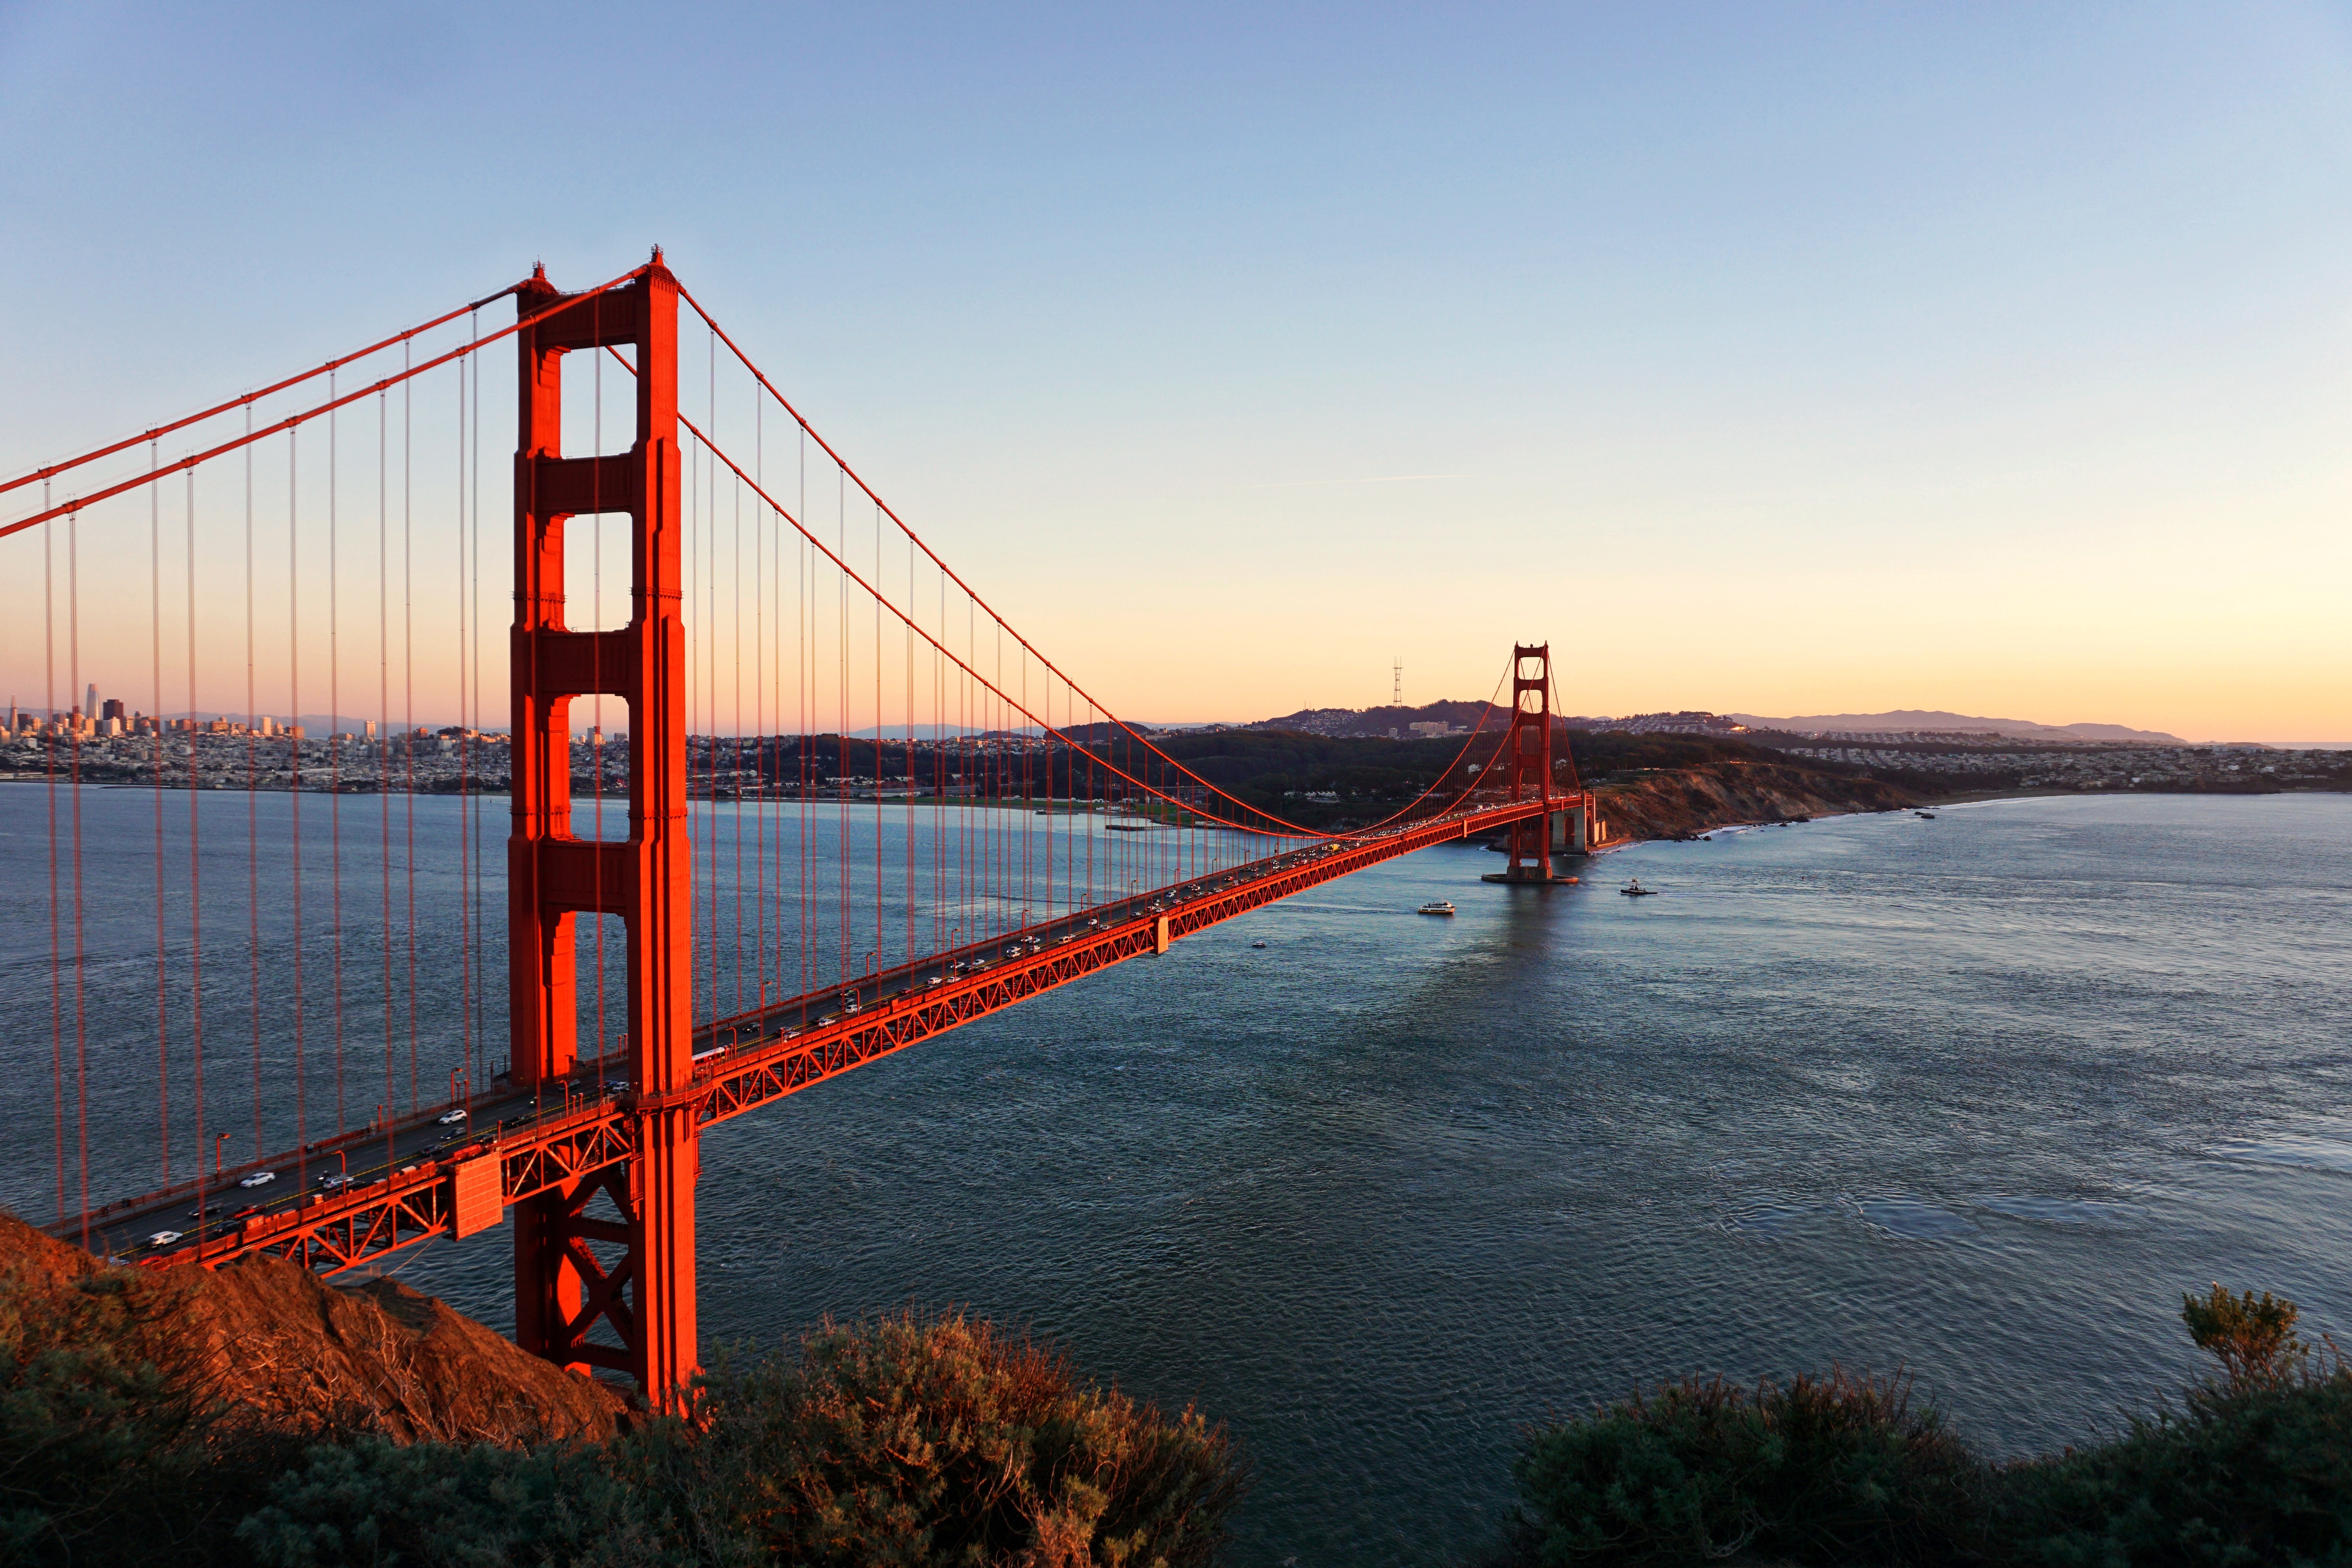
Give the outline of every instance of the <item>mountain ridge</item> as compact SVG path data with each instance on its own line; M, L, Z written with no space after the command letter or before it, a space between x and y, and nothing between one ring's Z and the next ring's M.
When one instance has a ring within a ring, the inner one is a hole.
M1895 731L1991 731L2016 738L2126 741L2158 744L2184 745L2189 742L2168 732L2136 729L2116 724L2087 722L2051 725L2031 721L1964 715L1945 710L1900 710L1875 713L1774 717L1735 712L1725 716L1753 728L1790 731L1864 732Z

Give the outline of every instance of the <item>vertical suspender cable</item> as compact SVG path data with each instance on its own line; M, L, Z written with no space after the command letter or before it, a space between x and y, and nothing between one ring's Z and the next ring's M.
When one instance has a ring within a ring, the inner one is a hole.
M257 795L257 703L255 688L255 586L253 494L253 447L245 447L246 623L246 662L247 712L246 731L248 886L248 1005L252 1052L251 1100L255 1158L264 1152L261 1091L262 1060L262 1017L259 969L259 903ZM247 435L252 425L252 408L247 405Z
M742 601L741 543L741 485L739 478L732 486L731 521L732 547L730 640L730 700L733 732L732 746L735 788L732 830L734 866L735 998L733 1011L740 1014L744 1009L743 813L742 772L742 682L741 616Z
M89 1192L85 905L82 809L80 789L80 746L82 731L89 725L90 716L87 715L72 735L70 791L74 909L73 955L75 1034L77 1067L77 1133L81 1246L89 1247ZM79 690L81 686L79 659L78 510L68 514L68 654L70 688Z
M804 1028L808 1021L807 995L814 989L814 958L810 884L814 865L810 831L813 735L814 695L814 628L810 612L814 590L813 561L808 543L795 538L796 603L796 700L800 732L795 749L798 767L798 796L795 810L799 910L798 942L800 963L798 992L803 999L799 1022ZM806 517L806 432L798 433L798 510Z
M484 856L484 805L478 787L467 799L473 842L473 927L476 948L473 965L477 995L474 1007L475 1037L466 1083L469 1112L472 1092L487 1080L488 983L484 902L487 867ZM482 730L482 605L481 584L482 531L480 500L481 448L480 353L474 353L465 362L473 379L471 407L472 429L469 442L473 622L472 662L474 731ZM469 341L479 341L478 306L469 316ZM470 747L482 743L470 734L467 742Z
M610 1037L605 1005L604 975L607 918L603 906L603 857L601 851L592 864L594 943L593 986L596 1071L599 1095L607 1080ZM592 681L599 689L591 696L591 744L584 748L590 771L591 834L600 843L605 838L604 786L602 637L591 643ZM589 628L600 633L607 629L607 612L602 591L604 515L601 494L602 464L592 468L592 520ZM602 437L602 356L593 356L591 456L600 458L604 454ZM572 773L571 721L568 707L562 745L567 781ZM602 297L591 306L594 325L592 335L601 342ZM577 1010L577 994L557 1004ZM572 590L567 574L565 598L568 605ZM567 819L575 808L567 795Z
M766 737L765 595L768 590L765 545L767 522L764 500L755 511L754 545L753 752L756 823L755 849L755 890L754 1001L764 1009L767 998L767 844ZM763 394L755 384L752 390L754 419L754 479L763 489Z
M62 1224L68 1213L62 1085L63 1008L62 912L58 818L56 755L64 721L56 705L54 603L54 530L43 527L44 568L45 705L46 713L44 756L47 822L49 926L50 930L55 1169L58 1221ZM49 510L49 481L44 479L44 511Z
M467 519L465 489L467 389L465 367L462 362L457 366L457 483L455 487L455 550L457 630L456 639L458 770L457 809L457 898L459 981L459 1049L469 1059L473 1027L473 913L467 896L473 874L467 823L467 798L469 792L469 733L476 722L467 715Z
M905 868L903 910L906 928L905 960L911 964L917 956L916 837L917 783L916 747L916 657L911 622L904 632L905 719L906 728L904 805L901 816ZM915 559L909 548L908 607L910 616L917 611ZM915 983L911 975L908 983L910 992Z
M874 950L869 956L867 968L872 971L881 964L884 943L883 849L884 833L882 791L884 766L882 607L878 591L874 596L874 664L875 695L873 716L875 728L874 827L875 870L872 894L875 920ZM875 513L875 582L878 589L881 579L881 518L878 505Z
M599 1094L605 1080L608 1031L605 987L606 920L603 901L603 856L601 851L591 860L594 928L593 989ZM591 743L586 748L590 770L592 831L599 843L605 838L602 754L602 690L591 696ZM599 632L605 628L601 583L603 521L601 489L601 460L591 468L592 508L591 626ZM602 437L602 355L592 353L592 456L600 459L604 454ZM603 686L601 668L602 637L592 640L592 673L596 686ZM572 750L571 723L568 707L562 743L568 786ZM602 340L602 296L591 303L593 339ZM576 1009L576 980L574 996L562 999L557 1005ZM567 795L566 822L561 827L569 832L572 808Z
M850 775L850 665L848 577L845 570L837 569L835 604L835 753L839 868L838 980L845 987L850 973L850 948L853 943L849 870L851 847ZM837 496L837 556L845 561L845 479L836 463Z
M154 928L156 949L156 1041L158 1069L158 1127L162 1184L172 1184L168 1033L168 973L165 931L164 767L165 725L162 715L160 487L151 482L151 620L152 723L154 727L153 803L155 875ZM159 460L158 442L150 439L150 471L153 474Z
M415 741L414 672L413 383L404 379L404 841L403 854L405 907L407 1025L410 1073L410 1111L417 1108L419 1093L417 969L415 911ZM387 1148L391 1148L391 1128L396 1107L386 1103Z
M393 934L393 867L391 826L392 770L392 731L389 698L388 395L379 392L378 613L379 649L378 733L376 737L380 838L380 918L383 1040L383 1106L387 1111L394 1102L395 1014Z
M287 732L290 763L289 785L290 942L292 1053L295 1088L298 1185L303 1167L301 1147L307 1141L307 1100L303 1055L302 888L300 801L303 736L299 684L299 430L289 430L288 479L289 634L289 718Z
M330 710L327 740L330 773L330 847L333 1043L335 1058L336 1135L340 1138L346 1130L344 942L341 879L341 805L343 760L340 705L339 411L330 413L328 429L328 574ZM335 381L331 372L330 397L334 395Z
M197 1168L199 1214L205 1210L205 1071L203 1047L202 890L199 826L200 780L197 731L197 616L194 469L185 472L185 495L188 660L187 664L189 727L187 731L189 837L190 1005L195 1160ZM205 1226L199 1223L200 1244Z

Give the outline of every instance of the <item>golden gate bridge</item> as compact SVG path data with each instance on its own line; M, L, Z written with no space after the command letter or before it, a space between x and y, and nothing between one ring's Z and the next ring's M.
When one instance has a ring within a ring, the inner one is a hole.
M626 1374L655 1405L671 1404L697 1366L695 1186L708 1127L1288 896L1436 844L1504 834L1509 884L1558 881L1553 856L1584 848L1591 807L1558 739L1549 645L1517 645L1484 719L1420 795L1378 822L1318 829L1235 796L1113 712L1013 627L855 472L655 253L649 263L575 294L531 278L299 374L0 483L0 527L25 582L38 549L44 707L10 717L12 742L36 745L44 819L55 1235L148 1267L275 1255L330 1274L512 1221L517 1341L561 1365ZM496 349L517 368L505 732L483 721L497 660L486 642L483 365ZM100 1171L150 1172L143 1188L92 1203L92 1087L143 1070L155 1070L152 1157L116 1148ZM456 796L456 897L419 897L418 797ZM85 668L144 656L153 713L83 710ZM152 832L86 844L86 790L149 794ZM461 710L456 726L415 723L419 658L438 701ZM153 908L93 939L91 909L127 895ZM503 795L511 815L500 865L484 810ZM109 563L103 595L83 582L84 552ZM242 719L204 714L242 686ZM325 687L328 734L301 720ZM514 321L486 328L482 311L511 298Z

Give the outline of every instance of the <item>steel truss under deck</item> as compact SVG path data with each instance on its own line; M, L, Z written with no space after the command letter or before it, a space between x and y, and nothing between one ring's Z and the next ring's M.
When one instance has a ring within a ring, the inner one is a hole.
M623 1370L621 1351L585 1340L586 1326L602 1315L624 1331L625 1263L610 1272L578 1240L627 1241L625 1226L583 1215L585 1203L601 1191L625 1217L633 1204L625 1172L639 1156L633 1132L652 1113L686 1110L698 1129L732 1118L1128 960L1164 952L1173 942L1300 892L1431 846L1494 833L1559 810L1569 802L1559 796L1475 808L1273 858L1202 879L1211 886L1157 912L1124 920L1070 942L887 999L856 1015L768 1038L785 1020L832 998L830 989L713 1023L698 1031L699 1046L726 1045L723 1054L698 1063L693 1082L665 1096L580 1097L369 1184L320 1194L145 1262L220 1264L250 1253L281 1257L333 1275L433 1237L469 1236L499 1223L507 1208L533 1200L560 1202L567 1215L565 1255L583 1279L583 1300L563 1325L579 1359ZM260 1166L284 1168L298 1163L290 1152ZM940 969L945 957L918 968Z

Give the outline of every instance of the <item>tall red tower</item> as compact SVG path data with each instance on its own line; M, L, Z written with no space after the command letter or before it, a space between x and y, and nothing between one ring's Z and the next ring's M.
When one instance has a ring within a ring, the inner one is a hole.
M1511 800L1536 798L1549 803L1554 796L1549 644L1515 647L1513 667L1513 710L1506 744ZM1542 816L1516 823L1509 829L1509 866L1502 880L1548 883L1555 879L1551 858L1554 817L1549 809Z
M653 1408L671 1408L697 1365L694 1192L699 1149L692 1111L663 1103L690 1081L691 1038L679 458L677 433L677 283L657 252L631 282L573 303L537 272L519 295L519 441L515 469L516 611L511 647L513 770L509 878L512 1081L553 1091L576 1068L574 923L579 913L619 916L625 929L625 1022L635 1157L516 1205L517 1342L564 1366L627 1371ZM626 840L599 842L574 836L570 789L570 701L600 692L627 702L630 761ZM635 443L624 454L567 457L562 453L562 356L611 347L629 353L637 374ZM566 621L564 527L572 516L626 512L631 520L631 620L617 630L572 630ZM588 1212L599 1193L611 1199L617 1220ZM589 1338L601 1321L618 1343Z

